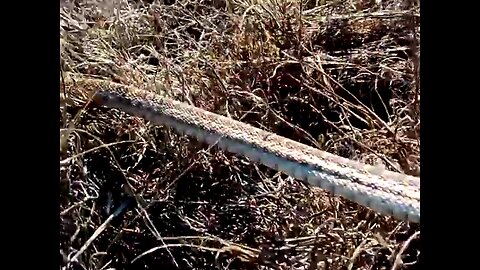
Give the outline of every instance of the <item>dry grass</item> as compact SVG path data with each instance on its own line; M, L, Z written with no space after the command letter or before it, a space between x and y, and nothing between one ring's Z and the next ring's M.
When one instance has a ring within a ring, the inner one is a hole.
M61 65L63 71L109 78L115 81L155 90L160 93L340 155L370 163L382 162L392 169L415 175L419 173L419 7L407 1L309 1L300 6L300 1L274 0L151 1L93 0L63 0L61 10ZM218 269L416 269L419 253L419 226L380 216L369 210L238 157L201 144L192 139L114 110L90 107L76 97L69 97L68 102L61 104L60 130L61 134L60 222L61 226L60 263L66 269Z

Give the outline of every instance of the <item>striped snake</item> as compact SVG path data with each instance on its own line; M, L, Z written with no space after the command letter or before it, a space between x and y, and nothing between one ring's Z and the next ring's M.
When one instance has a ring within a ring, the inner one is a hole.
M221 149L237 154L298 179L369 208L383 215L392 216L397 219L416 223L420 223L420 178L386 170L381 166L371 166L322 151L278 135L262 130L241 122L183 103L160 96L154 93L133 87L97 79L78 78L65 80L66 89L78 96L89 97L99 105L120 110L129 114L143 118L154 124L166 125L179 133L195 137L200 141L210 144L215 144Z

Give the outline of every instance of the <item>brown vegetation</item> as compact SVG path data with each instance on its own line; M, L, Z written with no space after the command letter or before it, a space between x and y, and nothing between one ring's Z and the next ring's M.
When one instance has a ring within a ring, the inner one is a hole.
M250 124L345 157L369 163L384 163L389 169L419 175L420 98L419 77L419 5L408 0L364 1L298 1L279 0L143 1L106 0L62 0L61 5L61 71L100 77L153 90L159 93ZM177 135L165 127L153 126L142 120L114 110L87 107L73 96L60 105L61 165L60 223L61 227L60 262L65 269L231 269L415 269L419 258L419 226L381 216L367 209L249 161L199 143L191 138Z

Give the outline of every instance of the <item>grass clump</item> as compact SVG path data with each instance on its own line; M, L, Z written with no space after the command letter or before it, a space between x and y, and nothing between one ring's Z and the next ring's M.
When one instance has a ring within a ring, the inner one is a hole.
M330 1L248 0L178 1L62 0L60 11L61 70L65 72L99 77L156 91L161 94L247 123L342 156L372 164L382 163L390 169L414 175L419 175L420 94L419 79L419 5L410 1ZM209 147L161 126L153 126L142 120L114 110L88 107L80 97L71 96L60 106L61 158L60 184L61 266L65 269L157 269L162 266L168 269L416 269L419 251L419 226L384 217L355 204L239 157Z

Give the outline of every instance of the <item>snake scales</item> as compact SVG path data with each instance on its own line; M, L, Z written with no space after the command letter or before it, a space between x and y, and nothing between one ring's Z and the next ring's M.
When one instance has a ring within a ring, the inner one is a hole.
M341 196L378 212L383 215L393 216L397 219L416 223L420 222L420 178L386 170L382 167L368 165L325 152L272 133L256 128L244 123L173 100L159 96L154 93L133 87L107 81L95 79L78 78L65 80L65 90L74 97L92 98L98 105L117 109L135 116L141 117L155 124L161 124L172 128L177 132L195 137L200 141L210 144L217 144L219 148L240 155L248 157L252 161L259 162L273 169L284 172L288 175Z

